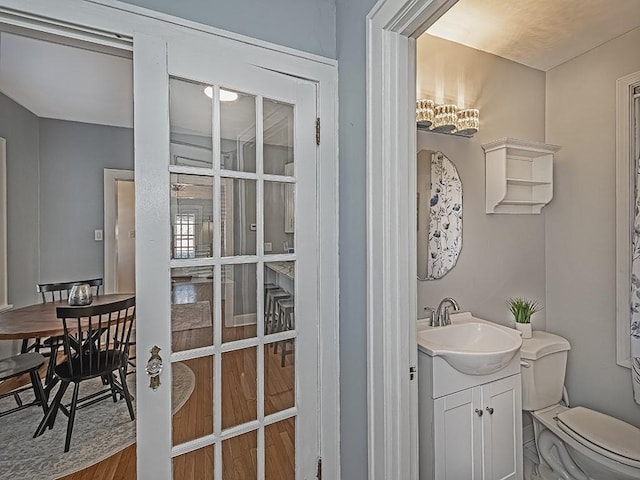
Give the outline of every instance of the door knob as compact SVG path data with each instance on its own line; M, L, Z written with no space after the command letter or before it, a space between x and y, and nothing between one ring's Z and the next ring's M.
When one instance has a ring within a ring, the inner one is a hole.
M483 410L479 409L476 408L475 411L480 418L483 414L484 413Z
M150 376L150 389L156 390L160 385L160 375L163 369L163 361L159 354L160 348L156 345L150 350L151 356L149 359L145 368L146 373Z
M486 409L489 413L491 416L494 412L494 409L491 407L486 407Z

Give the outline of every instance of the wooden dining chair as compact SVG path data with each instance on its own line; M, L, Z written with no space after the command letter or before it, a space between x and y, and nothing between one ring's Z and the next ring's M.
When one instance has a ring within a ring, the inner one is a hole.
M16 412L33 405L41 405L46 416L47 410L47 396L44 390L40 377L39 368L45 363L45 358L39 353L32 352L5 358L0 360L0 398L2 398L13 395L17 403L16 407L0 412L0 417ZM24 405L18 394L31 389L33 390L34 397L34 401ZM31 386L25 386L22 377L28 374L31 382Z
M73 286L81 284L89 284L92 290L93 296L99 296L103 281L102 277L93 279L64 282L46 283L36 284L37 292L41 294L42 303L49 303L66 300ZM62 343L62 337L50 337L43 339L39 338L33 339L24 339L22 343L21 353L26 353L30 351L38 352L51 359L48 366L45 383L49 385L52 379L58 351ZM43 346L47 351L42 352Z
M52 428L59 409L68 417L67 430L64 451L69 451L76 410L93 404L107 398L112 398L115 403L118 396L125 399L131 420L135 419L131 396L126 383L126 370L130 337L135 318L135 296L124 300L99 305L76 307L57 307L57 316L62 320L64 331L63 342L65 357L64 361L55 367L55 376L61 383L48 411L35 432L34 438L43 434L47 427ZM107 378L108 387L79 400L79 388L81 383L93 379L101 378ZM68 408L62 404L62 398L71 382L74 386L71 403ZM115 379L114 372L118 372L119 380Z

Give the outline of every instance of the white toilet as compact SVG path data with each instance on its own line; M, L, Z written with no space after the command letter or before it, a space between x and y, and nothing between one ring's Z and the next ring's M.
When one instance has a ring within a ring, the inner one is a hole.
M522 409L532 413L535 439L542 467L537 472L539 478L589 480L640 480L640 430L632 425L599 412L581 407L567 408L559 403L562 398L567 356L570 346L566 339L550 333L535 331L532 339L524 339L521 349L522 395ZM547 468L552 471L553 475L546 475Z

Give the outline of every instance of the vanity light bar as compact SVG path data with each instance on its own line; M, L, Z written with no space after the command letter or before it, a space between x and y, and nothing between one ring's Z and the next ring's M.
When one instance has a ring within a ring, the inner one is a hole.
M416 103L416 120L418 129L440 133L451 134L460 136L471 137L479 130L479 109L459 109L455 104L435 104L434 100L426 99L419 99Z

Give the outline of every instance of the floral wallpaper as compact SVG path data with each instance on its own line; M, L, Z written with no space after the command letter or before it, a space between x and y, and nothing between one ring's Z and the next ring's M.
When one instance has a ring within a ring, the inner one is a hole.
M456 263L462 247L462 185L455 165L445 156L440 152L436 152L432 154L431 169L431 189L429 207L429 222L427 266L427 279L437 279L443 277Z

